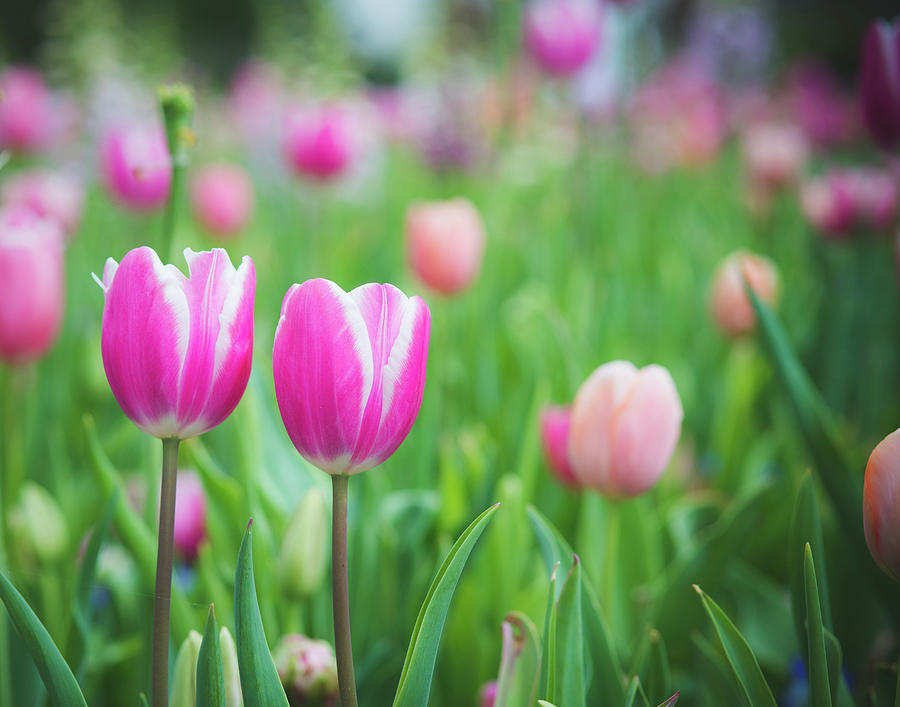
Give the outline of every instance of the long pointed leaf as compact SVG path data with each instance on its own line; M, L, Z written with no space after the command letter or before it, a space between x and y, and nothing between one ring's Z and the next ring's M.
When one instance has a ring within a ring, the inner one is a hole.
M226 702L222 655L219 637L219 629L215 618L214 609L211 605L198 656L196 683L196 707L225 707Z
M641 685L640 679L634 675L630 684L626 694L625 707L649 707L649 703L646 695Z
M806 542L804 550L804 571L805 601L807 620L809 666L808 672L810 707L833 707L829 680L825 636L813 558L810 545Z
M559 568L559 562L553 567L550 577L545 615L542 645L541 664L541 672L539 688L539 694L556 701L556 688L555 684L556 674L556 643L557 609L556 595L557 575Z
M556 680L558 700L563 705L575 707L584 706L586 702L584 679L584 646L582 612L582 580L581 563L576 554L571 569L560 594L557 612L556 664L558 673Z

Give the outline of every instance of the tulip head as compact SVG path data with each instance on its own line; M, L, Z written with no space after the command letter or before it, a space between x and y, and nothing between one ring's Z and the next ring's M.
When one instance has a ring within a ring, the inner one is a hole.
M324 106L295 112L287 121L285 136L285 151L289 165L298 175L321 181L327 181L337 178L346 172L352 160L354 151L353 137L348 117L338 106Z
M755 183L769 189L777 189L794 183L801 171L809 155L809 146L806 136L800 128L794 125L773 123L757 123L747 128L742 137L741 147L745 166L750 179Z
M256 277L252 260L246 255L236 270L224 249L196 253L187 248L184 253L190 270L188 278L174 265L163 265L154 250L142 246L127 253L120 263L108 258L101 283L105 296L101 342L102 357L110 387L126 415L143 431L160 438L176 437L184 439L198 435L220 424L237 405L248 383L252 360L253 310Z
M316 486L305 493L288 523L283 539L279 560L279 572L282 586L288 597L294 600L308 599L319 587L323 580L327 564L329 521L324 494Z
M110 131L104 138L101 149L101 164L105 185L109 194L128 208L138 211L149 211L162 206L168 198L171 182L171 161L164 131L160 126L133 126Z
M408 260L413 270L422 282L433 290L446 294L454 294L462 290L472 282L480 270L485 243L484 225L475 206L468 199L458 198L450 201L414 204L406 212L406 239Z
M883 146L890 147L900 142L900 22L888 23L879 19L870 25L864 37L861 54L860 96L863 119L871 135Z
M532 59L551 76L564 77L572 76L588 63L601 41L602 31L599 5L589 0L536 0L529 3L525 11L524 30L524 43Z
M202 227L210 234L224 239L234 235L244 228L252 214L254 198L252 184L244 171L235 165L222 164L205 167L193 176L190 183L191 203L195 217Z
M480 692L480 699L479 701L480 707L494 707L496 701L498 689L498 683L495 681L485 683Z
M81 219L84 197L84 189L80 182L63 173L39 170L32 170L12 177L5 182L0 193L0 200L5 205L15 205L27 207L40 217L56 222L67 237L71 238L77 229Z
M176 496L174 516L174 546L185 561L192 562L197 556L200 545L206 537L206 522L207 500L203 486L197 474L188 470L178 472L176 483Z
M747 284L760 300L770 306L776 303L778 295L778 275L774 264L767 258L743 251L737 251L728 256L718 267L713 277L709 298L710 310L714 321L725 334L732 337L740 336L754 330L756 325L756 315L746 289Z
M613 361L597 368L581 386L573 402L569 440L569 454L576 477L581 484L611 497L632 497L645 492L655 484L667 466L680 435L683 410L674 382L666 369L655 364L639 369L627 361Z
M571 420L571 406L547 406L542 412L540 418L541 438L544 454L548 464L555 477L563 484L570 487L575 487L579 485L569 458L569 436Z
M28 361L42 356L55 340L61 323L64 300L63 240L59 228L55 223L39 217L29 209L17 205L0 208L0 358L13 363Z
M896 580L900 582L900 534L898 530L900 519L900 430L896 430L883 439L875 448L869 457L865 472L863 506L864 532L869 551L877 564L888 574Z
M300 634L291 634L283 637L273 653L273 658L281 681L292 707L335 707L338 703L338 683L336 659L331 645L325 641L312 639Z
M26 152L37 150L43 147L51 136L53 124L53 111L51 97L40 73L30 68L7 68L0 76L0 148Z
M353 474L374 467L389 457L407 436L420 409L423 396L430 329L430 311L423 300L416 296L409 298L393 285L367 284L346 293L330 280L314 279L291 287L285 296L274 342L273 367L276 397L285 427L296 448L310 463L330 474Z

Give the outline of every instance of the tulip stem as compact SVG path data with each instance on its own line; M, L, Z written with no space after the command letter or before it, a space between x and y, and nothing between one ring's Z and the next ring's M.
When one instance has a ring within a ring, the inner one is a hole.
M166 261L171 261L173 253L171 253L177 222L178 213L182 197L184 177L188 159L188 150L193 140L191 125L195 105L193 94L187 86L177 84L162 87L158 90L160 107L162 111L166 136L171 162L171 175L170 192L164 217L163 238L160 256Z
M162 439L163 445L162 479L161 486L156 581L154 599L152 650L152 707L166 707L168 702L168 681L171 589L173 558L174 517L176 494L176 482L179 439L175 438Z
M333 612L336 656L340 697L342 707L358 707L353 664L349 609L347 522L348 494L349 475L336 475L332 476L333 488L332 551Z

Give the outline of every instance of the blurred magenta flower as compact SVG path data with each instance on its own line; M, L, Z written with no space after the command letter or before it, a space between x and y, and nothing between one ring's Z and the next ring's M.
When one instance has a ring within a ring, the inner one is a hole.
M677 390L669 372L658 364L638 369L628 361L613 361L598 367L580 387L573 402L569 442L569 454L575 474L581 484L613 498L636 496L648 490L656 483L668 464L680 435L683 410Z
M40 73L33 69L22 67L12 67L6 69L0 76L0 149L9 149L26 152L38 150L44 147L52 135L54 120L51 96Z
M825 236L839 237L844 236L852 229L855 218L854 207L849 185L839 171L806 181L800 188L800 202L803 213L810 225Z
M20 363L42 356L55 340L59 330L63 312L64 298L63 238L58 226L54 222L41 218L25 207L7 206L0 209L0 357L12 363Z
M284 94L281 79L274 68L260 60L252 60L245 63L232 78L227 99L229 114L244 139L252 143L259 142L260 138L280 124L284 107Z
M897 526L900 521L900 509L898 493L900 489L900 430L895 430L878 443L869 457L865 472L863 506L864 530L869 551L877 564L888 574L896 580L900 582L900 533Z
M185 470L178 473L176 481L176 494L174 524L174 547L187 562L192 562L196 559L201 542L206 538L206 519L207 501L205 492L200 479L195 472Z
M803 211L810 224L824 236L840 238L846 237L855 229L869 229L883 232L896 220L900 192L892 174L888 171L872 168L844 168L833 170L820 177L809 180L801 188L800 198Z
M480 691L480 696L479 707L494 707L496 701L498 689L498 684L496 681L492 681L485 684Z
M548 406L542 410L540 418L541 438L544 454L547 462L556 479L566 486L573 487L580 486L573 470L569 457L569 435L571 420L571 406Z
M246 388L252 363L253 313L256 279L253 261L246 255L236 270L223 249L195 253L189 249L184 250L190 273L187 278L175 265L163 265L155 251L145 246L128 251L120 264L111 258L107 259L101 285L105 295L101 343L104 366L110 386L123 411L140 429L156 437L185 439L196 436L220 424L234 409Z
M420 280L427 286L441 293L449 295L460 292L474 280L480 269L485 243L484 225L476 208L467 198L458 198L448 201L413 204L407 209L405 226L408 263Z
M29 208L39 216L56 222L67 237L71 238L77 230L81 220L84 198L84 190L82 184L74 178L64 173L35 169L12 176L5 182L0 190L0 200L5 205L19 205Z
M714 322L728 336L738 336L754 331L756 324L756 315L745 287L745 281L761 301L770 306L777 302L779 284L777 271L770 259L744 251L737 251L724 258L714 273L709 295L709 306Z
M900 142L900 20L891 24L879 19L870 25L863 39L861 58L860 94L862 116L867 128L876 141L885 147L890 147Z
M164 132L160 126L133 126L110 130L103 138L101 150L101 164L105 185L110 195L131 209L140 211L151 210L163 205L168 198L171 179L170 157Z
M334 651L328 642L309 638L301 634L290 634L283 637L273 652L273 659L291 707L338 707L338 686L337 667Z
M570 77L588 63L602 40L602 20L599 4L590 0L534 0L526 6L524 21L524 43L531 57L546 73L559 77Z
M274 340L273 369L277 402L287 431L299 453L315 466L330 474L355 474L384 462L406 438L420 409L423 396L430 329L430 311L420 296L408 298L393 285L367 284L346 293L334 283L323 278L293 285L286 294Z
M345 112L337 105L324 105L294 111L287 120L285 136L285 151L289 165L299 175L322 181L327 181L343 175L349 168L354 155L354 140L349 119Z
M789 78L787 90L787 97L794 119L802 128L813 144L827 147L842 144L852 139L857 127L857 109L852 100L844 94L833 76L824 67L811 63L803 63L793 69Z
M190 184L191 203L195 217L202 227L212 235L224 238L232 236L244 228L252 214L254 203L254 196L252 183L244 171L235 165L225 164L218 164L204 167L192 176Z

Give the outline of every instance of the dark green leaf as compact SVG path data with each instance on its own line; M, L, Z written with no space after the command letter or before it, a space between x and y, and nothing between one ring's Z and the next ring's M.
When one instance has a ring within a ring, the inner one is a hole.
M557 673L556 662L557 655L556 648L557 606L556 598L557 574L560 566L558 562L551 570L544 624L541 659L541 670L538 694L548 697L555 701L556 686L555 682Z
M825 638L813 559L810 545L806 542L804 552L804 577L808 643L809 667L808 674L810 707L832 707L832 702L828 671L828 662L826 657Z
M646 695L642 687L638 676L634 676L629 686L625 699L625 707L649 707L649 703Z
M215 618L213 606L211 605L198 656L196 687L196 707L225 707L226 701L221 649L219 637L219 629Z

